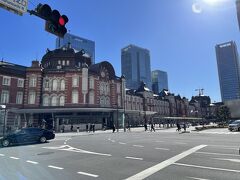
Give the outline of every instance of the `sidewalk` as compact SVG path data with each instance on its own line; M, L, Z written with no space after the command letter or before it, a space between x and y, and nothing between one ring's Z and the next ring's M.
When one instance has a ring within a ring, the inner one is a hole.
M104 131L102 130L98 130L93 133L94 132L87 132L83 131L78 133L76 132L67 132L61 133L59 132L55 133L56 137L69 137L80 136L84 136L96 134L108 134L112 133L112 129L109 129ZM135 132L145 132L145 131L144 127L137 127L135 128L131 128L131 130L126 129L126 133ZM161 131L172 132L176 132L176 127L171 127L169 128L155 128L156 132ZM195 130L195 127L189 126L191 127L187 128L187 132L192 132L190 131ZM123 133L124 131L123 129L119 129L119 132L117 132L117 128L115 132L115 133ZM150 132L148 127L148 131L146 132ZM182 131L183 133L183 130Z

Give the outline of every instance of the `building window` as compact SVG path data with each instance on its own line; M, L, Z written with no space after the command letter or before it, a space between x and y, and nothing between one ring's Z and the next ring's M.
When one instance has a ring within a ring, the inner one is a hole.
M52 90L55 91L57 90L58 86L57 87L58 83L56 79L55 78L52 82Z
M18 82L17 87L24 87L24 79L18 79Z
M78 104L78 91L74 90L73 92L72 90L72 103L76 104L77 102Z
M35 104L36 92L32 91L29 92L28 104Z
M117 103L118 101L118 106L121 107L121 96L119 94L118 98Z
M11 82L11 77L4 76L3 78L3 82L2 85L10 86Z
M73 76L72 79L72 87L78 87L79 84L78 79L79 79L78 76Z
M23 92L17 92L16 100L16 104L22 104L23 98Z
M44 84L44 86L45 90L49 90L49 79L45 79Z
M51 100L51 105L53 106L57 106L57 96L53 96Z
M65 66L65 60L63 60L62 63L63 66Z
M89 86L90 89L94 89L94 78L92 77L90 77L90 81Z
M94 92L90 92L89 95L89 104L94 104Z
M60 96L60 106L64 106L65 102L65 97L64 96Z
M67 66L69 66L69 60L67 60L66 63Z
M64 91L65 89L65 80L61 80L60 87L61 91Z
M43 97L43 106L49 106L49 96L47 95Z
M1 103L4 104L9 103L9 91L5 90L3 90L1 96Z
M29 87L36 87L37 78L35 77L30 77L29 80Z
M119 95L120 91L120 84L117 84L117 92Z

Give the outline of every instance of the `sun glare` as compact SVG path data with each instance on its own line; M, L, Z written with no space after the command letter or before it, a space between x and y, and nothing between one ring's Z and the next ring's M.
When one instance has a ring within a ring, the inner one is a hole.
M202 0L206 3L212 5L216 4L222 1L223 0Z

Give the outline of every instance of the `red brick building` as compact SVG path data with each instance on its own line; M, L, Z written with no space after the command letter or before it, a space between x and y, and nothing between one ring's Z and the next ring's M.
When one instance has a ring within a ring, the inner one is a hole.
M37 61L33 61L31 67L27 67L15 65L15 69L21 69L18 71L8 72L12 64L4 62L7 66L0 65L4 72L1 70L0 81L1 103L7 105L7 115L5 125L13 128L29 126L44 126L48 128L53 128L58 132L64 123L65 130L69 130L71 125L74 125L74 130L78 127L85 130L85 124L90 123L94 123L96 129L100 129L104 125L111 127L115 120L122 118L123 106L123 95L125 87L125 82L124 78L116 77L114 69L110 63L106 61L91 65L91 58L81 52L76 52L71 48L62 48L47 52L43 57L41 62ZM22 97L21 101L17 99L17 95L22 93Z

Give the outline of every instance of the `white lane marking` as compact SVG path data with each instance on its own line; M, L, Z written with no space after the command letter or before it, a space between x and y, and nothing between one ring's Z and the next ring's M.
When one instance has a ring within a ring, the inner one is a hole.
M12 156L10 157L9 158L17 160L21 158L13 157Z
M38 162L27 160L26 162L33 164L40 164Z
M175 144L186 144L188 143L179 142L175 142Z
M209 179L199 178L195 177L186 177L189 179L202 180L211 180Z
M107 154L94 152L84 150L72 147L68 145L61 145L63 146L55 147L43 147L41 148L49 149L53 149L66 151L75 152L82 153L91 154L103 156L112 156L111 154Z
M141 160L143 160L143 158L131 157L126 157L124 158L128 159Z
M166 142L164 141L154 141L157 142Z
M214 155L216 155L227 156L225 155L229 156L236 156L240 157L240 155L234 154L228 154L216 153L206 152L198 151L200 152L196 152L194 153L201 154Z
M240 163L240 159L232 159L218 158L211 158L214 159L218 160L229 161L239 163Z
M127 144L123 142L119 142L119 144L123 144L121 145Z
M145 146L139 145L132 145L135 147L143 147Z
M175 165L179 166L192 167L204 169L216 170L221 171L233 172L240 173L240 170L227 169L219 168L212 167L202 166L188 164L176 163L172 163Z
M154 149L159 150L164 150L169 151L171 149L163 148L158 148L158 147Z
M127 180L141 180L148 177L164 168L165 168L170 165L191 154L207 146L208 145L201 145L194 147L175 156L160 163L147 169L136 174L126 179Z
M34 145L29 145L31 146L27 146L30 147L37 147Z
M207 145L211 147L211 146L218 147L224 147L229 148L227 147L232 148L240 148L237 146L231 146L217 145Z
M0 154L0 156L6 156L4 154Z
M88 176L95 177L95 178L100 176L98 175L92 174L84 172L76 172L79 174Z
M61 170L65 168L54 166L50 165L47 167L57 169Z

